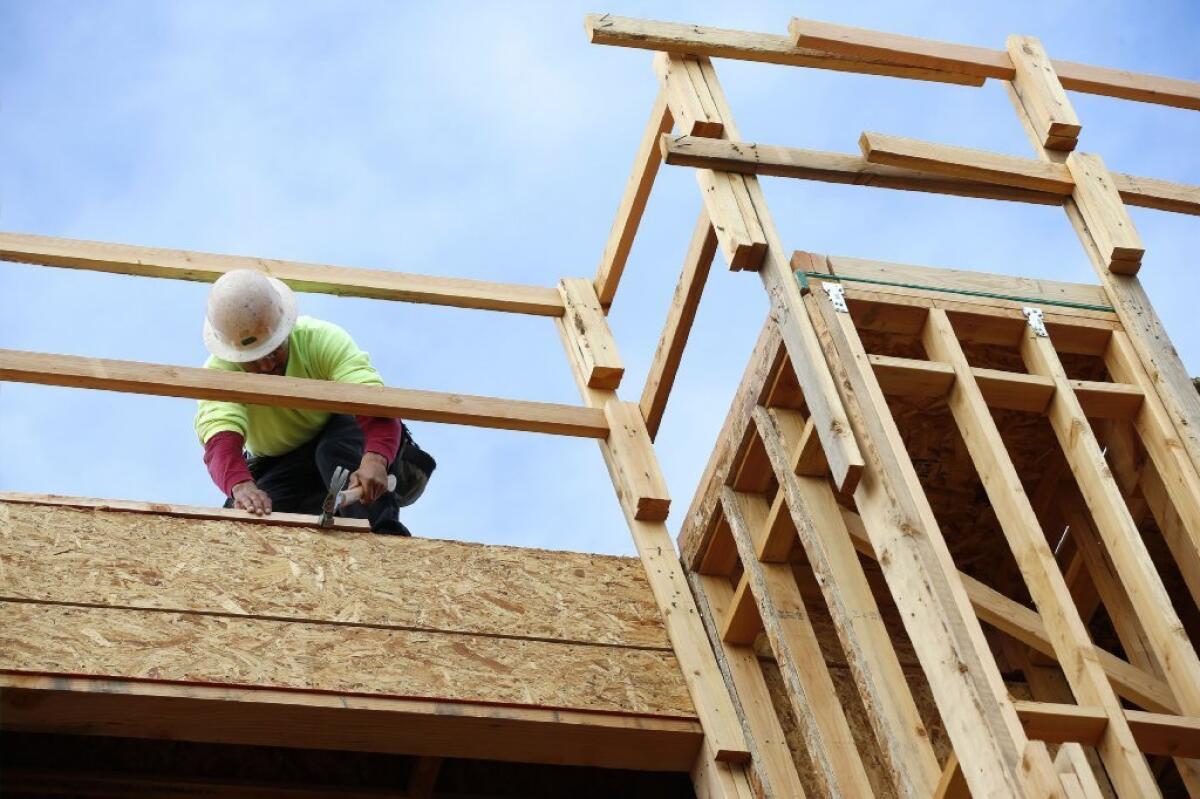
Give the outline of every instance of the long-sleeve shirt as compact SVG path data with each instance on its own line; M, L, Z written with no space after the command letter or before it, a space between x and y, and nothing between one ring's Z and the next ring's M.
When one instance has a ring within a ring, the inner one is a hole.
M201 400L195 419L196 433L205 450L205 462L215 483L228 495L235 484L251 478L242 452L243 446L253 455L283 455L310 441L325 425L332 414L327 411L284 408L224 401ZM365 385L383 385L383 381L371 364L367 353L359 349L346 331L334 324L301 315L290 334L286 376ZM390 463L395 458L400 442L400 421L395 419L359 416L357 420L364 433L366 451L379 453ZM213 356L204 367L229 371L245 371L240 364L224 361Z

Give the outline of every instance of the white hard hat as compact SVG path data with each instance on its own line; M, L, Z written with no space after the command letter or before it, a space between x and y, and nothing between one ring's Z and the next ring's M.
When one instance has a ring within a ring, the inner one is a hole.
M281 345L291 332L297 318L297 304L293 291L279 280L254 270L241 269L227 272L216 281L209 295L203 333L206 348L216 357L229 362L244 363L262 358Z

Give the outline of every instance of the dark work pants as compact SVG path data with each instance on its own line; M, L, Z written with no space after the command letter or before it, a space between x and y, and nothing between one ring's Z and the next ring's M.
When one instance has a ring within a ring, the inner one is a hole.
M352 473L360 466L365 439L354 417L339 414L332 416L325 428L310 441L293 451L279 456L261 456L250 459L249 466L257 486L271 497L273 511L319 515L334 471L339 465ZM339 509L338 516L368 519L374 532L408 536L410 531L399 521L399 508L415 501L423 491L432 466L425 470L417 468L401 452L387 470L397 477L397 490L385 493L368 507L358 503ZM432 465L432 460L406 437L400 448L412 447Z

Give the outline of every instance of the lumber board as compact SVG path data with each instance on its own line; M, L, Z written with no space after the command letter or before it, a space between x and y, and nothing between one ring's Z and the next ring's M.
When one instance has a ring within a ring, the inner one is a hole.
M1093 706L1023 701L1017 701L1016 706L1023 724L1032 737L1049 742L1076 742L1093 746L1099 741L1108 723L1108 718L1102 710ZM1134 735L1138 749L1144 753L1187 758L1200 757L1200 718L1165 714L1126 709L1123 714Z
M1041 42L1033 36L1010 35L1006 41L1006 49L1014 67L1014 76L1010 84L1018 96L1027 98L1023 103L1036 111L1031 120L1043 146L1049 149L1067 151L1075 149L1081 129L1081 125L1049 58Z
M183 740L218 743L392 753L664 771L687 771L701 745L702 731L696 719L663 719L598 713L421 700L127 680L0 674L0 728L35 732Z
M799 476L812 477L821 477L828 473L828 464L821 449L819 438L816 434L814 423L811 418L806 419L798 443L796 444L792 467L793 473Z
M585 17L585 29L592 44L626 47L687 55L715 57L897 77L976 86L982 85L983 80L975 77L896 65L868 59L846 59L822 51L795 46L788 36L715 28L691 24L653 21L606 14L590 14Z
M789 25L792 41L803 47L810 47L846 57L877 59L900 65L1010 81L1015 77L1015 69L1007 53L1002 51L861 29L804 19L793 19ZM1200 83L1190 81L1052 59L1051 64L1065 89L1086 93L1196 110L1200 110Z
M633 518L640 521L664 521L669 514L670 502L669 493L638 405L617 400L605 403L603 410L610 429L608 448L613 458L618 496Z
M678 127L688 135L707 137L721 137L724 125L719 118L711 93L701 77L699 63L694 56L683 56L664 52L656 54L654 64L670 109Z
M718 662L741 720L751 752L754 769L767 799L804 799L805 793L754 647L732 644L722 641L715 649ZM727 617L734 600L734 590L725 577L689 573L688 578L697 601L697 605L713 640L718 641L719 620Z
M947 315L940 309L931 310L923 336L924 347L933 359L952 366L956 379L948 398L948 404L1015 559L1054 646L1058 662L1068 665L1063 671L1078 701L1097 706L1108 720L1096 744L1107 771L1121 796L1136 797L1153 795L1158 788L1144 759L1137 753L1132 734L1124 718L1121 705L1097 659L1089 633L1082 619L1004 442Z
M854 740L790 566L783 564L765 564L758 561L754 549L752 530L765 526L768 508L763 497L734 491L727 487L722 491L722 509L730 525L744 567L748 586L782 675L790 706L802 732L818 780L827 794L833 796L870 796L873 792Z
M243 256L228 255L70 239L0 231L0 260L119 274L203 282L212 282L230 270L241 269L260 271L284 282L296 291L557 317L562 314L562 302L553 288L499 283L469 279L431 276Z
M662 159L657 150L659 137L670 132L674 123L664 92L660 90L652 107L649 120L634 159L634 165L624 191L597 270L594 285L600 303L606 310L613 302Z
M862 474L864 461L828 364L825 360L813 325L804 306L804 298L796 281L758 179L753 176L744 176L744 182L767 242L767 250L759 273L771 302L771 314L779 325L784 344L818 433L835 484L845 493L852 492ZM725 135L731 139L740 139L733 115L715 72L709 63L705 71L705 77L725 124Z
M938 763L889 634L828 482L823 478L799 477L791 466L787 451L800 448L804 429L796 410L755 408L754 421L767 450L780 489L775 503L790 520L790 537L800 541L833 622L857 690L887 765L888 774L899 796L929 797L938 780ZM769 516L765 528L774 526Z
M830 273L844 280L873 281L917 288L939 289L971 296L981 302L990 300L1002 307L1009 307L1011 302L1047 303L1053 307L1044 309L1052 313L1061 304L1109 308L1107 295L1099 284L1083 284L1020 276L1001 275L968 270L922 266L831 255L826 258Z
M1014 75L1013 66L1005 53L980 47L958 44L865 29L808 19L792 18L789 24L789 31L795 44L840 55L844 57L873 58L914 67L1010 81Z
M318 528L310 515L304 528L236 520L180 518L172 511L133 513L107 508L72 508L56 504L12 502L0 494L0 561L6 565L0 596L13 600L51 602L343 624L377 628L533 639L569 643L671 650L639 561L635 559L418 538L400 538Z
M608 425L598 409L548 403L386 387L344 384L326 381L188 367L0 349L0 380L163 396L209 399L374 416L583 437L602 438L609 435Z
M810 150L757 143L671 135L662 136L660 144L666 164L757 175L793 178L823 182L944 194L958 196L1054 205L1062 203L1061 195L983 182L951 178L935 173L872 163L860 155Z
M719 772L736 781L728 769L731 764L746 763L752 756L728 690L724 683L712 644L708 638L683 568L663 521L638 520L637 495L629 491L630 485L645 485L654 479L649 472L636 477L640 469L661 475L653 447L637 404L620 402L615 391L589 388L580 360L574 356L569 335L561 319L556 321L577 387L587 406L609 415L611 405L620 420L625 434L598 440L600 448L686 685L705 733L704 749L696 759L704 775ZM612 445L613 441L630 444L629 452ZM694 777L694 782L699 785L703 781Z
M564 307L563 326L571 336L575 352L587 377L588 386L592 388L617 390L624 374L624 367L591 281L580 278L563 278L559 285Z
M951 752L932 795L934 799L970 799L971 795L962 773L961 766L955 753Z
M378 628L345 624L271 620L224 615L6 601L0 603L0 670L12 673L145 680L512 705L684 718L696 717L674 655L663 651L553 643L533 640Z
M1076 182L1072 197L1096 246L1109 271L1125 274L1135 274L1140 267L1145 248L1100 155L1072 152L1064 162Z
M1055 163L1005 155L988 151L927 142L905 137L867 131L861 134L859 142L864 158L869 162L935 173L971 181L998 184L1065 196L1071 193L1075 184L1067 169Z
M1050 162L1044 173L1046 181L1055 183L1054 191L1042 191L1016 186L1010 171L1000 171L1001 183L955 177L956 173L982 175L987 172L963 168L975 164L976 154L1002 159L991 166L1004 165L1029 172L1032 160L955 147L943 152L944 145L925 143L921 170L877 163L860 155L810 150L759 143L662 134L660 146L666 164L750 174L976 198L1060 206L1075 184L1067 168ZM1200 215L1200 186L1111 172L1111 180L1122 200L1130 205L1193 215ZM941 160L952 153L957 160ZM1066 180L1066 191L1060 186Z
M750 585L749 580L743 575L727 607L721 626L721 640L728 644L745 645L752 644L763 627Z
M667 315L648 373L639 404L652 440L656 438L708 277L717 246L716 234L706 212L702 210L696 223Z
M836 370L852 423L866 450L869 466L854 498L889 587L925 671L948 735L962 760L965 777L974 794L1021 795L1043 791L1056 782L1048 755L1031 754L965 589L949 553L849 315L835 311L829 301L812 294L808 299L821 331L821 339Z

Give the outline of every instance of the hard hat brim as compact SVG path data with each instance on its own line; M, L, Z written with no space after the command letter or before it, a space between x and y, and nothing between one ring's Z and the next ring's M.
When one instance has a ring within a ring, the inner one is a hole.
M246 349L235 348L228 345L219 338L207 319L204 320L203 337L206 348L211 354L220 359L232 363L247 363L264 357L281 345L288 337L295 324L298 312L295 294L288 286L278 279L267 276L280 299L283 309L278 323L269 336L252 348Z

